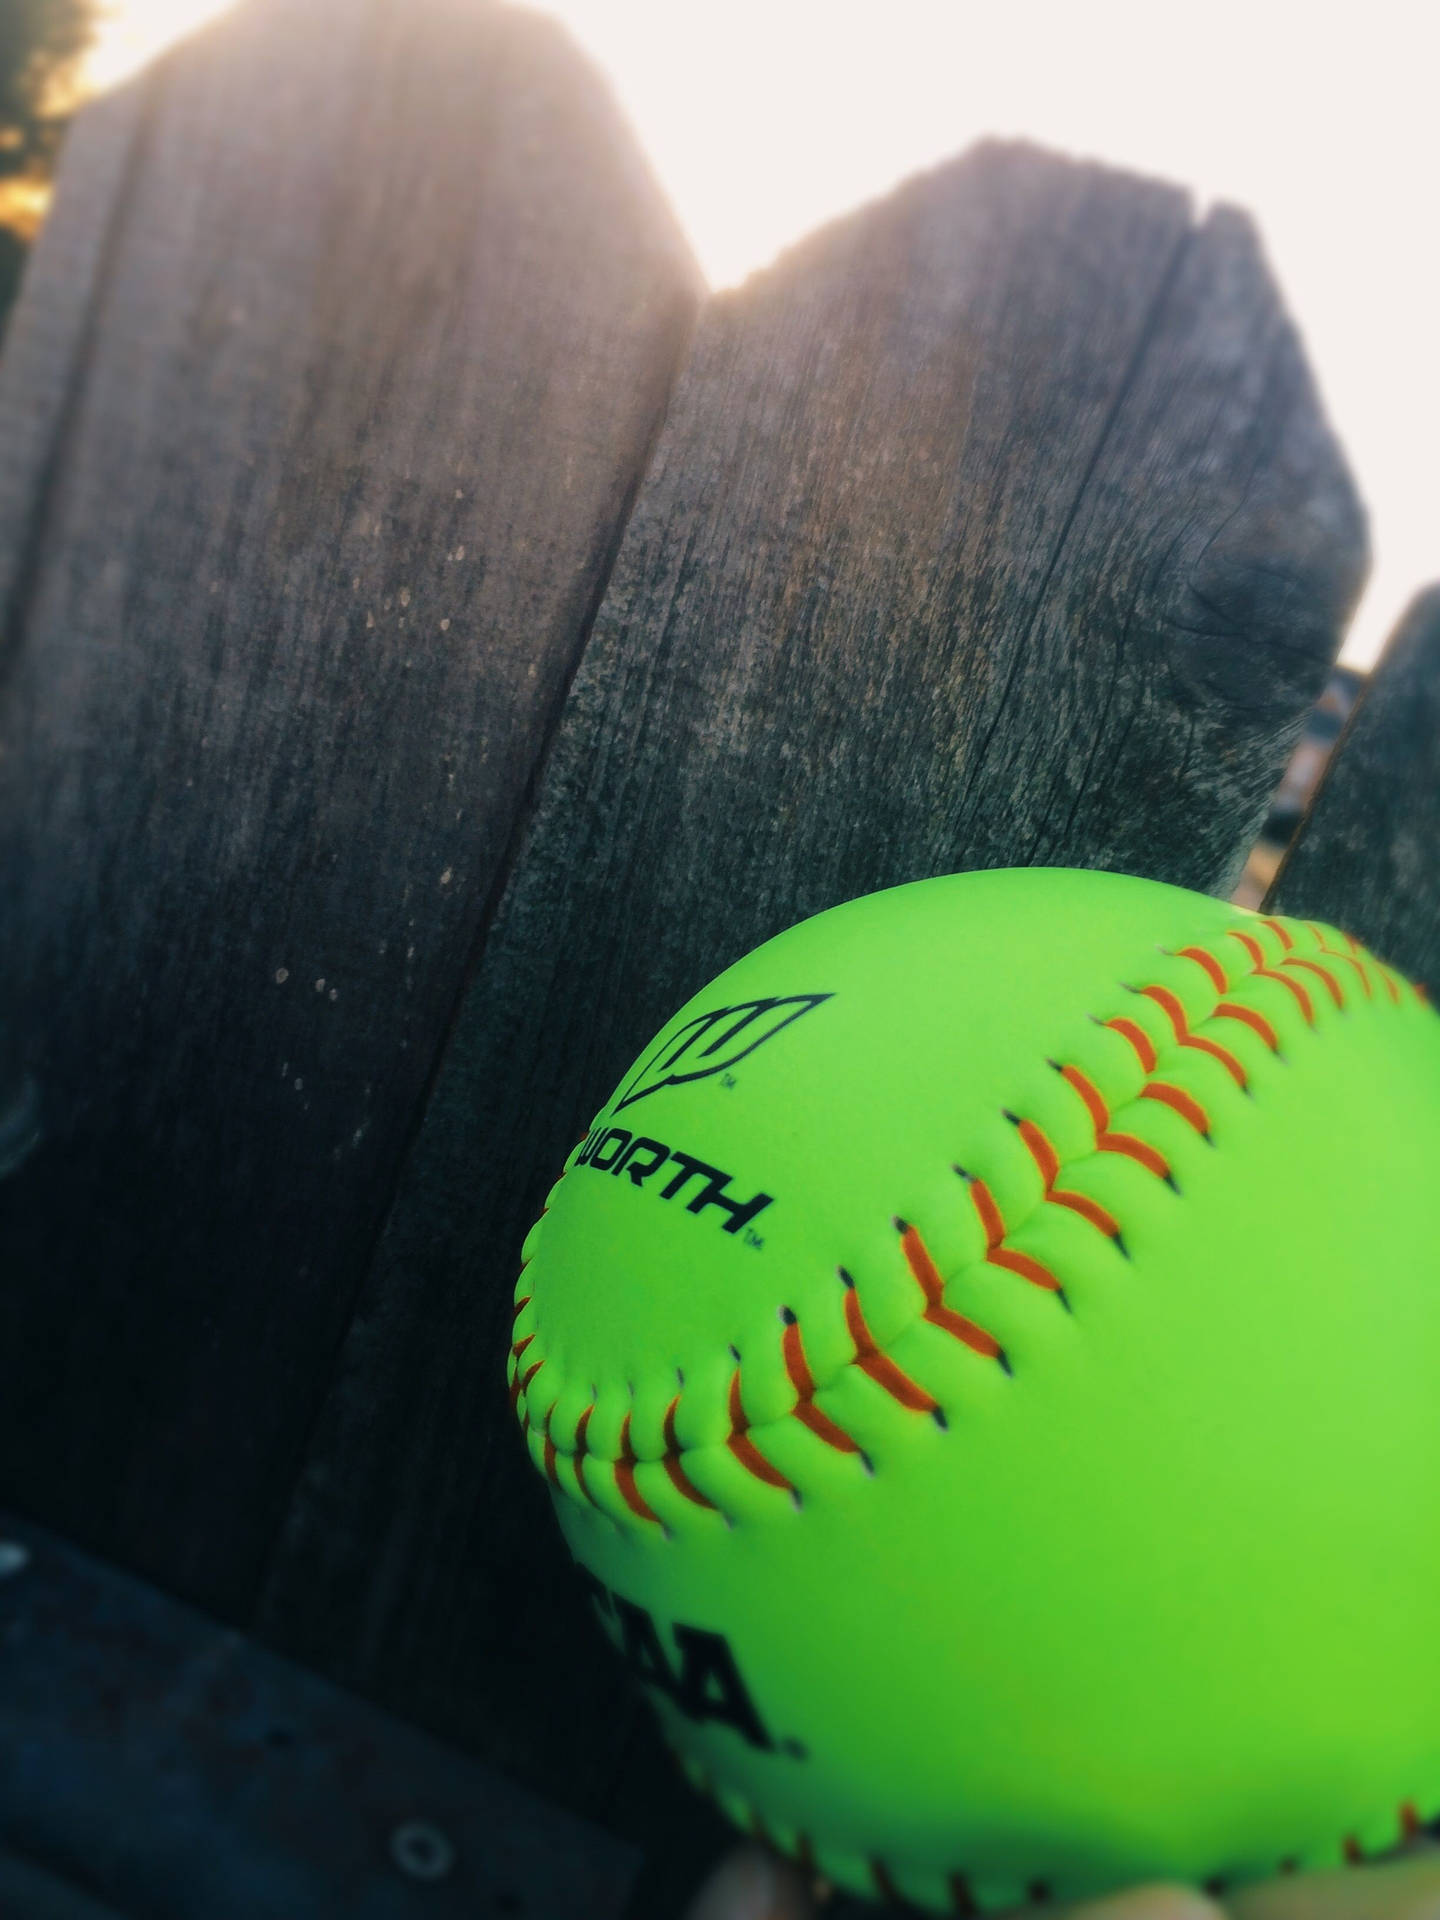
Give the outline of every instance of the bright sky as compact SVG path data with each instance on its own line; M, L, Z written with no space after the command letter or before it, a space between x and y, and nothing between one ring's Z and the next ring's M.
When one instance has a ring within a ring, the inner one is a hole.
M1376 569L1342 657L1368 665L1412 592L1440 576L1440 248L1436 247L1435 75L1440 69L1440 8L1426 0L1203 0L868 0L548 0L611 78L714 286L732 284L821 222L990 133L1027 136L1055 149L1121 164L1245 206L1255 215L1371 513ZM91 69L100 85L118 78L227 0L115 0Z

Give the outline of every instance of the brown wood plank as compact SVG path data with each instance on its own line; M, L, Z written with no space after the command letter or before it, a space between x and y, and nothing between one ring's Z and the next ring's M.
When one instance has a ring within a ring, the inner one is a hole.
M467 0L254 0L169 56L150 84L101 279L76 275L63 237L112 191L94 115L81 125L30 281L0 391L0 444L28 432L31 507L6 510L7 675L0 721L1 1004L21 1032L44 1138L6 1184L0 1228L0 1487L14 1504L219 1612L245 1614L517 824L522 801L610 565L699 298L696 270L603 85L552 22ZM28 373L50 328L64 337L49 381L67 397L35 427Z
M1361 573L1363 536L1355 497L1247 220L1224 209L1197 226L1178 191L1019 148L988 146L823 231L706 312L564 714L523 853L469 992L271 1572L261 1618L279 1642L645 1838L654 1851L653 1911L686 1861L653 1737L620 1718L505 1401L503 1355L519 1241L560 1161L635 1049L710 974L780 927L853 894L952 868L1033 861L1121 867L1223 892L1234 880L1305 711L1318 692Z
M1267 909L1339 925L1440 996L1440 584L1418 594L1390 641L1337 745L1317 793L1287 852L1266 901Z

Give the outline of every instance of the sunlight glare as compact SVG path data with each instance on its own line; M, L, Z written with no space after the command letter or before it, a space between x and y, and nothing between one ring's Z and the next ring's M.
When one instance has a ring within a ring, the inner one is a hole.
M102 8L94 41L85 63L85 81L96 91L120 83L179 38L233 6L235 0L110 0Z
M1428 454L1440 440L1440 381L1434 372L1433 317L1440 305L1440 254L1427 241L1433 225L1433 75L1440 67L1440 8L1418 9L1411 0L1369 0L1363 15L1302 0L1212 0L1204 9L1155 6L1154 0L1015 0L1000 8L943 0L680 0L537 0L538 9L559 17L608 76L714 287L733 285L811 229L991 134L1014 136L1188 186L1202 205L1220 197L1252 211L1371 514L1376 567L1343 657L1368 666L1413 591L1440 572L1440 467ZM94 85L110 85L232 0L113 0L87 75Z

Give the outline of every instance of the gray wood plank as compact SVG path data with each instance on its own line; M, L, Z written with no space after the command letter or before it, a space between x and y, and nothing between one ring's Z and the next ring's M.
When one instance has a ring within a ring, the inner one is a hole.
M515 832L530 780L607 572L700 297L695 267L605 88L553 22L467 0L253 0L170 55L152 81L100 278L75 273L59 239L38 258L0 383L0 441L31 435L29 496L6 514L7 677L0 717L0 1005L22 1037L44 1137L5 1184L0 1232L0 1486L14 1503L221 1613L244 1615ZM53 232L75 231L70 207L112 191L93 117L77 133ZM50 385L68 396L37 424L28 373L48 328L60 342Z
M1223 892L1232 884L1306 710L1317 695L1363 567L1360 510L1247 219L1222 209L1197 225L1178 191L1019 148L987 146L824 230L706 312L564 714L522 855L469 990L276 1556L260 1617L277 1641L647 1838L660 1882L684 1871L652 1736L617 1715L504 1398L503 1361L518 1244L556 1168L634 1050L708 976L773 931L850 895L948 869L1034 861L1124 868Z
M1285 855L1266 902L1266 909L1340 925L1435 994L1440 996L1440 584L1418 594L1389 642L1337 745L1309 809Z

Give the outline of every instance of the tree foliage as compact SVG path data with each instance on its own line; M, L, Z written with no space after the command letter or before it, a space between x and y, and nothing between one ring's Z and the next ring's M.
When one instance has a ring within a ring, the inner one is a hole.
M39 206L36 193L47 185L67 116L66 85L93 33L99 0L0 0L0 331L16 296Z
M91 38L97 10L96 0L0 0L0 177L45 173L51 165L65 119L55 94Z

